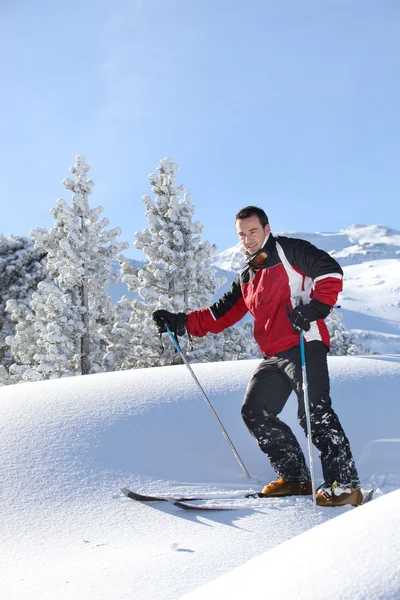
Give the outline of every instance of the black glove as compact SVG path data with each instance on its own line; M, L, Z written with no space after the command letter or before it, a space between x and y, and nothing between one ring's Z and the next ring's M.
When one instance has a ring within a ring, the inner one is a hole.
M320 302L316 299L312 299L309 304L302 304L295 307L290 315L290 319L293 329L297 334L301 334L302 331L310 331L310 323L321 318L326 318L330 313L333 307Z
M173 332L175 336L183 336L186 332L186 313L172 313L165 310L161 309L153 312L152 317L160 334L165 333L167 325L172 332Z

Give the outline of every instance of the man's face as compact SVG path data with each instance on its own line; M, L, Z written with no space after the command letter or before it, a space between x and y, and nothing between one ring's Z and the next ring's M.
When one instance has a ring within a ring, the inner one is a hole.
M263 228L258 217L254 215L245 219L240 219L236 220L236 229L241 243L245 251L250 254L254 254L262 248L265 237L270 233L270 225L267 225Z

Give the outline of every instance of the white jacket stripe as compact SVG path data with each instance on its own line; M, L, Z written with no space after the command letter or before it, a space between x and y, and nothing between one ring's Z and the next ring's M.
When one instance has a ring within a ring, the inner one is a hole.
M284 267L288 277L288 281L290 289L290 298L293 308L301 303L306 304L310 303L310 296L313 285L313 280L309 277L304 277L304 290L302 289L303 283L303 276L294 269L288 261L282 248L279 243L276 243L276 249ZM312 322L310 325L310 329L308 332L304 332L305 339L307 342L312 341L322 341L322 337L316 322ZM326 276L323 276L317 279L323 279Z
M329 273L331 274L327 274L319 276L314 279L315 282L328 278L336 278L342 280L343 278L343 276L339 273Z

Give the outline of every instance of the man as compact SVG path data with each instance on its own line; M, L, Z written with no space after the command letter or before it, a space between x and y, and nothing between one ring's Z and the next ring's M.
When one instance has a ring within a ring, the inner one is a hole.
M153 317L160 333L164 332L166 323L177 335L189 334L200 337L210 332L216 334L237 322L250 310L254 318L254 336L264 357L249 383L242 408L242 417L251 434L255 437L261 450L267 455L279 478L263 488L265 496L307 495L312 493L311 477L301 448L291 429L278 417L293 390L298 397L298 416L301 427L307 432L303 393L299 334L304 334L312 440L319 452L325 481L317 493L317 503L322 506L357 505L363 502L359 479L348 440L336 414L332 408L329 392L330 385L327 361L330 339L324 320L332 309L342 288L343 273L338 263L328 254L304 240L272 235L267 215L257 206L248 206L238 212L234 222L248 263L237 276L229 292L209 308L187 313L174 314L164 310L154 311Z

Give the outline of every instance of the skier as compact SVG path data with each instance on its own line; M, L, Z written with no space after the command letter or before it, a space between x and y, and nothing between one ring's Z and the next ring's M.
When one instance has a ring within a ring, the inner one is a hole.
M325 481L317 492L317 505L324 506L357 505L362 503L362 494L358 475L347 437L331 404L327 355L330 343L329 334L324 320L330 313L342 288L343 273L338 263L327 253L300 239L272 235L267 214L258 206L247 206L239 211L235 218L235 226L248 263L240 272L228 292L209 308L177 314L164 310L156 310L152 316L160 333L165 332L165 324L179 337L186 333L199 338L210 332L216 334L238 322L249 310L254 318L254 336L264 357L252 377L247 389L242 408L242 417L251 434L255 437L261 450L267 455L278 477L277 481L270 482L262 491L268 497L312 494L311 477L302 450L290 427L278 418L293 389L298 399L298 420L306 433L306 420L303 394L299 335L304 333L312 440L319 452Z

